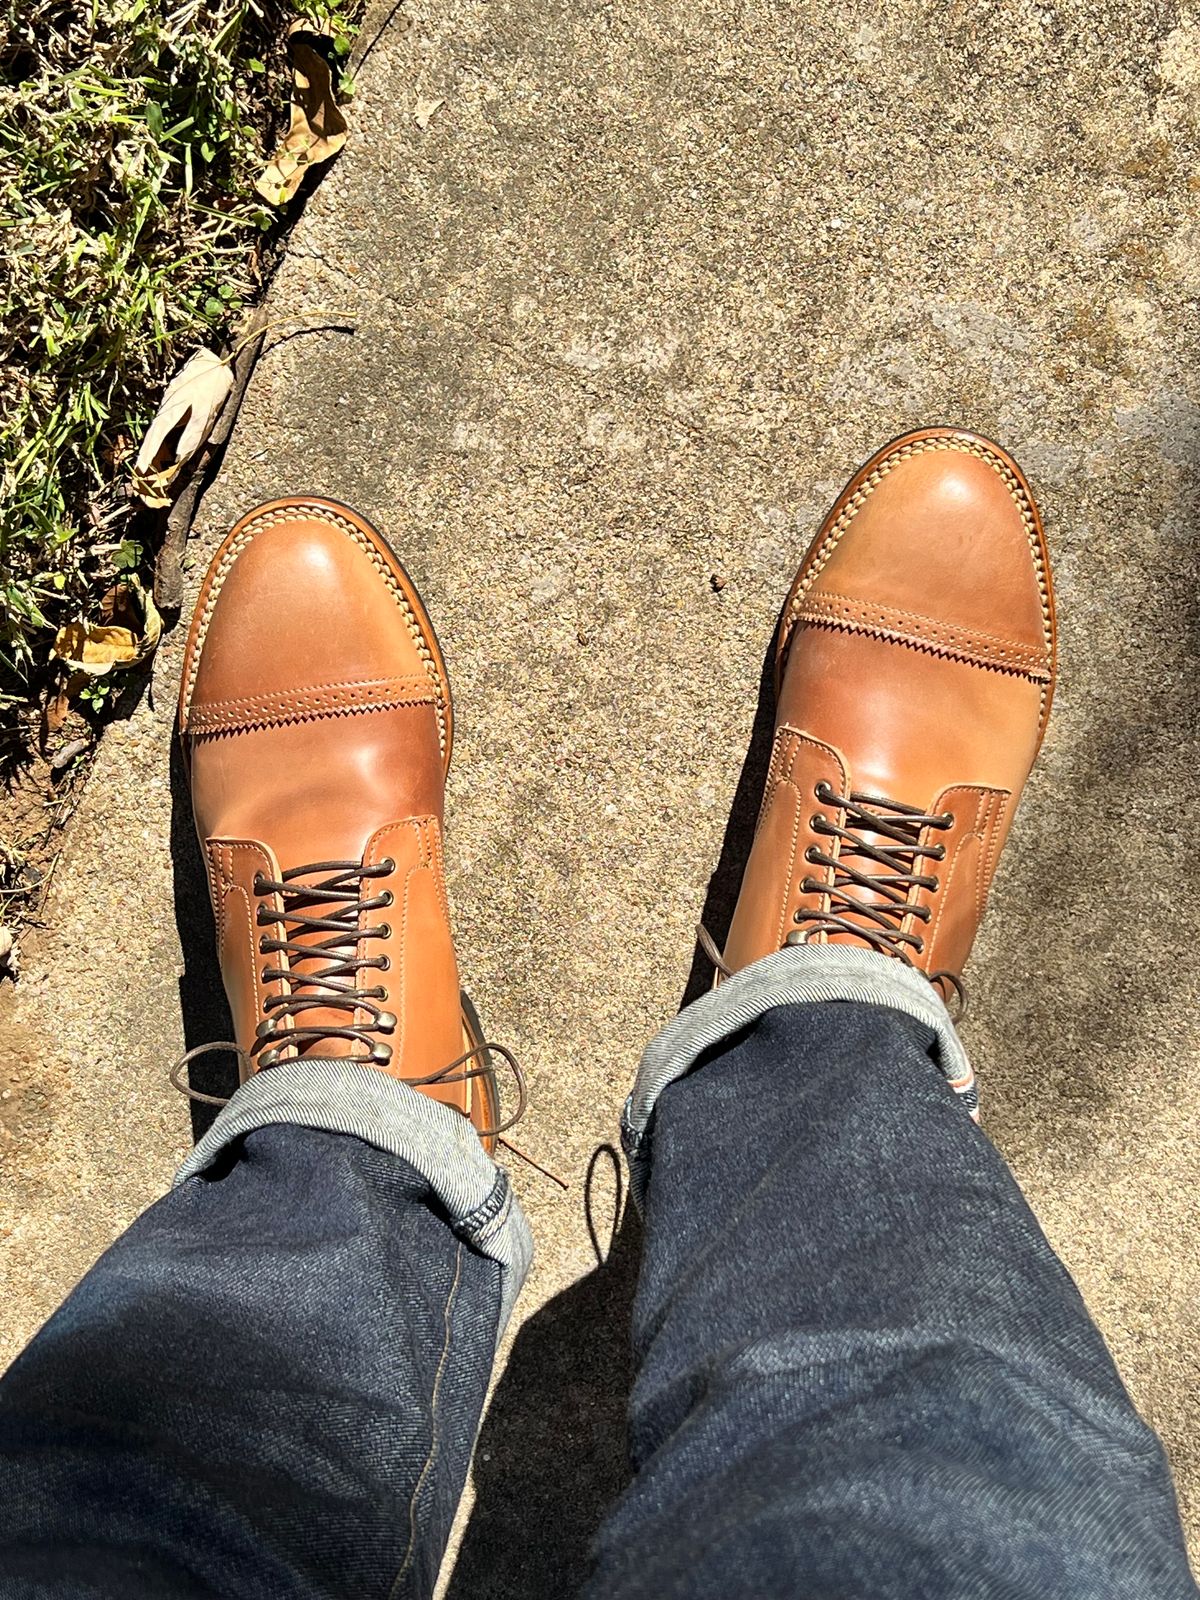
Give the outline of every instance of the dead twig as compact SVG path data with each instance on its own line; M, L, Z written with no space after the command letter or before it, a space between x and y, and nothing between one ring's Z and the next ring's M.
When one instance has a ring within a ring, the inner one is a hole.
M176 613L182 608L183 592L182 558L199 497L208 480L211 467L218 458L232 430L266 333L268 320L265 305L260 305L254 313L248 330L232 363L233 384L222 410L186 484L167 515L163 540L156 560L153 590L155 603L160 612Z

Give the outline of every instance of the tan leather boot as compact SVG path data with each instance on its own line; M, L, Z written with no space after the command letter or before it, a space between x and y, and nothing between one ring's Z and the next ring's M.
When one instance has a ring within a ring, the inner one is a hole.
M1045 731L1055 681L1055 623L1048 559L1038 511L1017 464L998 447L969 433L937 427L904 436L876 455L849 482L811 546L787 600L778 636L776 738L759 823L723 957L731 971L792 943L846 943L885 952L925 972L945 994L957 989L1019 797Z
M423 603L390 547L359 515L334 502L310 498L277 500L253 511L235 526L216 554L203 584L186 648L178 716L216 923L220 961L244 1073L301 1056L361 1059L469 1115L488 1145L499 1121L490 1058L461 999L441 858L444 785L452 744L452 709L444 661Z

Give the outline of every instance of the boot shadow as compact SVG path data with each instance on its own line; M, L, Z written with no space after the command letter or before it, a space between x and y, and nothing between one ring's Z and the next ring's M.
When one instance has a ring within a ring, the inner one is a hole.
M444 1600L562 1600L578 1591L587 1576L591 1544L607 1512L628 1484L627 1415L633 1376L630 1324L641 1254L641 1223L632 1205L627 1205L609 1253L593 1271L549 1302L522 1326L481 1428L474 1463L476 1497ZM716 867L706 888L703 922L720 946L727 935L757 823L774 737L774 640L761 669L755 718ZM680 1010L711 987L712 964L697 946L680 1005ZM598 1258L602 1256L592 1219L590 1189L598 1158L606 1152L619 1165L617 1152L603 1145L593 1157L585 1190L585 1213Z
M769 645L761 668L757 704L751 735L731 807L716 868L709 882L700 919L719 947L723 949L729 930L758 821L773 746L775 711L774 671L777 629ZM712 986L713 964L697 944L680 1004L681 1011Z
M174 909L184 968L179 981L179 999L186 1050L232 1038L232 1023L218 964L215 928L203 860L194 827L187 774L178 739L171 740L170 777L172 804L170 844L172 861ZM189 1063L187 1080L194 1091L229 1098L238 1086L237 1060L230 1052L211 1052ZM190 1101L193 1141L198 1141L208 1130L221 1108L206 1103Z
M547 1303L521 1327L484 1419L474 1457L475 1500L444 1600L562 1600L578 1591L587 1573L589 1546L606 1512L628 1482L625 1418L633 1373L629 1329L641 1250L641 1228L633 1207L627 1204L607 1254L590 1273ZM585 1211L594 1246L598 1242L591 1215L591 1181L600 1157L610 1159L619 1175L621 1158L611 1146L601 1146L594 1154L585 1186Z

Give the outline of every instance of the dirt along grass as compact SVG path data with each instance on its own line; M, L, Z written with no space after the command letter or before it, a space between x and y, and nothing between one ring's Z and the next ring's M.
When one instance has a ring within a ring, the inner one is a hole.
M111 621L112 595L149 586L165 510L150 510L130 493L130 466L170 377L198 348L231 352L294 206L274 209L254 187L285 124L291 81L285 38L296 20L313 31L335 70L348 54L362 0L84 0L0 0L0 563L0 759L8 794L0 794L0 925L32 910L56 848L56 827L74 768L87 757L97 728L129 685L130 673L75 674L51 653L58 629L77 620Z

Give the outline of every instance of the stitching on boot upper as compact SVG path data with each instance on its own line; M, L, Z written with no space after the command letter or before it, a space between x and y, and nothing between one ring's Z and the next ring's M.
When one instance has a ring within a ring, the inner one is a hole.
M1017 673L1040 683L1049 682L1050 672L1040 651L984 632L960 627L899 608L873 604L830 591L809 595L794 613L795 621L847 631L865 632L879 638L912 645L974 665Z
M829 529L811 566L804 574L789 605L783 624L781 651L785 652L805 597L854 519L875 490L896 466L912 457L931 452L955 450L975 456L993 469L1001 478L1020 515L1033 558L1038 586L1047 663L1053 659L1053 633L1048 585L1033 510L1019 480L1003 460L980 442L960 435L952 435L913 441L897 449L877 465L846 503ZM1042 686L1040 721L1045 722L1049 683Z
M299 721L424 704L437 705L436 692L425 678L402 677L319 685L192 706L187 722L190 736L239 731Z

